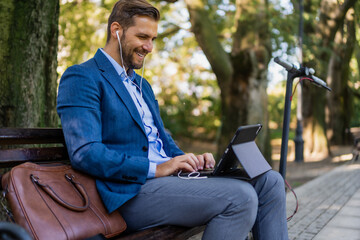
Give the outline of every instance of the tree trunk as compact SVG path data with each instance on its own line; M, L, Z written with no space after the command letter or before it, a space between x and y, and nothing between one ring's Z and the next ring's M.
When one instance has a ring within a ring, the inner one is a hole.
M350 9L347 14L347 16L342 28L338 30L335 39L333 52L329 64L327 81L333 91L326 94L327 100L326 118L327 128L327 137L331 144L341 145L350 143L351 138L349 130L350 126L350 122L353 111L351 107L351 94L348 85L350 60L351 60L354 49L354 45L356 40L355 32L354 13L354 9Z
M233 89L237 87L240 91L243 89L242 99L236 94L232 95L233 101L237 102L237 108L232 111L239 111L238 121L239 125L261 123L263 128L257 139L257 143L260 149L267 159L271 160L271 154L270 137L268 125L268 110L267 112L268 97L266 92L267 86L267 74L268 64L271 58L271 49L269 27L268 5L266 0L236 0L235 28L236 30L233 36L233 46L231 54L234 71L233 80ZM240 109L243 104L244 109ZM230 94L235 92L230 91Z
M303 133L304 145L304 155L305 159L311 158L312 159L317 159L325 157L328 153L328 146L326 137L324 129L325 123L324 109L325 107L325 95L324 90L306 82L303 85L303 112L302 110L303 117L304 129Z
M322 0L321 2L319 20L316 24L310 24L307 22L305 26L305 36L308 36L308 39L312 39L314 42L306 44L312 47L310 52L314 56L304 56L305 63L309 58L313 58L310 62L315 63L316 75L323 79L326 79L328 67L332 52L335 35L339 28L342 27L346 13L356 2L356 0L346 0L340 3L336 0ZM324 90L320 89L308 84L304 84L303 93L303 104L304 141L304 150L305 158L313 158L322 157L330 153L330 149L326 135L325 113L326 99ZM315 3L311 1L305 1L305 11L313 11L318 9L310 5ZM315 12L307 12L314 16Z
M56 114L57 60L58 29L59 7L59 0L33 0L21 1L9 0L0 2L0 50L0 65L2 66L0 71L0 127L49 127L58 125L58 119Z
M192 29L199 44L210 63L215 74L221 91L222 111L222 124L218 144L218 155L224 151L238 126L242 125L259 123L263 124L264 128L260 134L257 142L261 150L267 159L271 160L271 153L268 129L267 96L266 92L267 82L267 66L270 60L271 54L266 12L266 1L260 0L255 1L245 0L237 0L236 5L237 11L235 19L235 24L236 30L233 37L233 48L231 54L225 52L217 36L216 32L211 22L205 9L203 1L199 0L185 0L189 12Z

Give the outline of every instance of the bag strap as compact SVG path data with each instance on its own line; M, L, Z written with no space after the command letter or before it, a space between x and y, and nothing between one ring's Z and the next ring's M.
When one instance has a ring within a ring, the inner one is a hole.
M47 184L43 183L41 183L41 180L36 176L32 174L31 173L30 177L33 183L41 187L51 198L64 207L69 209L73 211L76 211L81 212L87 210L89 206L89 198L87 193L83 186L79 183L74 180L75 177L73 175L69 176L67 173L64 177L68 180L68 182L72 184L78 192L82 198L84 202L84 206L76 206L69 203L64 200L54 191L52 187Z

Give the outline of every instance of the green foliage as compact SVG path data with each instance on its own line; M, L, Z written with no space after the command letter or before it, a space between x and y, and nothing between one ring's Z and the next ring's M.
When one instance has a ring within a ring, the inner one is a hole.
M89 0L77 1L70 1L62 0L60 6L59 29L59 39L58 62L59 67L58 70L60 77L67 67L85 61L93 56L98 48L105 46L106 36L107 18L110 13L111 9L110 9L115 1L103 1L101 5Z
M285 96L286 80L279 82L272 90L268 91L268 106L269 118L270 128L281 129L283 124L284 112ZM290 116L291 114L290 120L293 125L293 127L296 123L296 119L297 97L297 93L295 90L293 98L291 102L291 111ZM294 89L297 82L297 81L295 78L294 85ZM296 86L300 88L300 85Z
M273 47L274 52L278 51L282 53L282 54L286 53L290 55L295 55L295 47L297 46L299 34L298 29L299 22L298 11L294 11L294 7L292 4L288 4L284 5L282 1L270 1L269 4L270 5L269 10L270 22L272 49Z
M279 128L275 129L270 129L270 139L281 139L282 137L282 128ZM291 130L290 128L289 133L289 138L290 140L295 138L295 130Z
M171 131L174 136L183 136L202 139L214 140L216 135L217 129L220 125L219 113L220 109L220 102L218 97L212 95L212 89L216 86L213 86L215 81L213 80L203 80L194 78L190 80L188 88L191 89L190 92L183 93L178 90L175 85L171 85L164 91L158 94L159 103L162 105L161 109L161 113L164 123Z
M207 2L206 9L209 17L214 25L215 30L216 28L216 33L221 42L223 46L226 51L230 52L232 41L232 36L234 29L233 24L234 26L234 19L236 8L235 1L223 0L209 0Z

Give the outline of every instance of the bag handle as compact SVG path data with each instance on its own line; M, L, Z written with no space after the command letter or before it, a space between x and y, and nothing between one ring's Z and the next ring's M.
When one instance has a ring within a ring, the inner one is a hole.
M33 183L34 183L39 186L54 200L59 204L66 208L71 209L69 210L81 212L86 210L89 206L89 198L84 187L79 183L74 180L75 177L73 175L69 176L68 174L65 174L65 178L73 185L78 192L82 198L84 202L84 206L76 206L69 203L65 201L54 191L52 187L47 184L42 184L40 178L31 174L30 177Z

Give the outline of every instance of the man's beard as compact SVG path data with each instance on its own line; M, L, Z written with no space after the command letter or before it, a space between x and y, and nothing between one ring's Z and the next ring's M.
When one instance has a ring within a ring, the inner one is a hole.
M135 63L133 60L133 54L137 54L135 53L137 52L141 54L146 55L146 53L144 53L141 47L138 48L133 50L128 48L126 42L125 37L125 33L124 33L121 38L121 44L123 60L123 64L129 69L138 69L142 68L143 64L143 60L141 63Z

